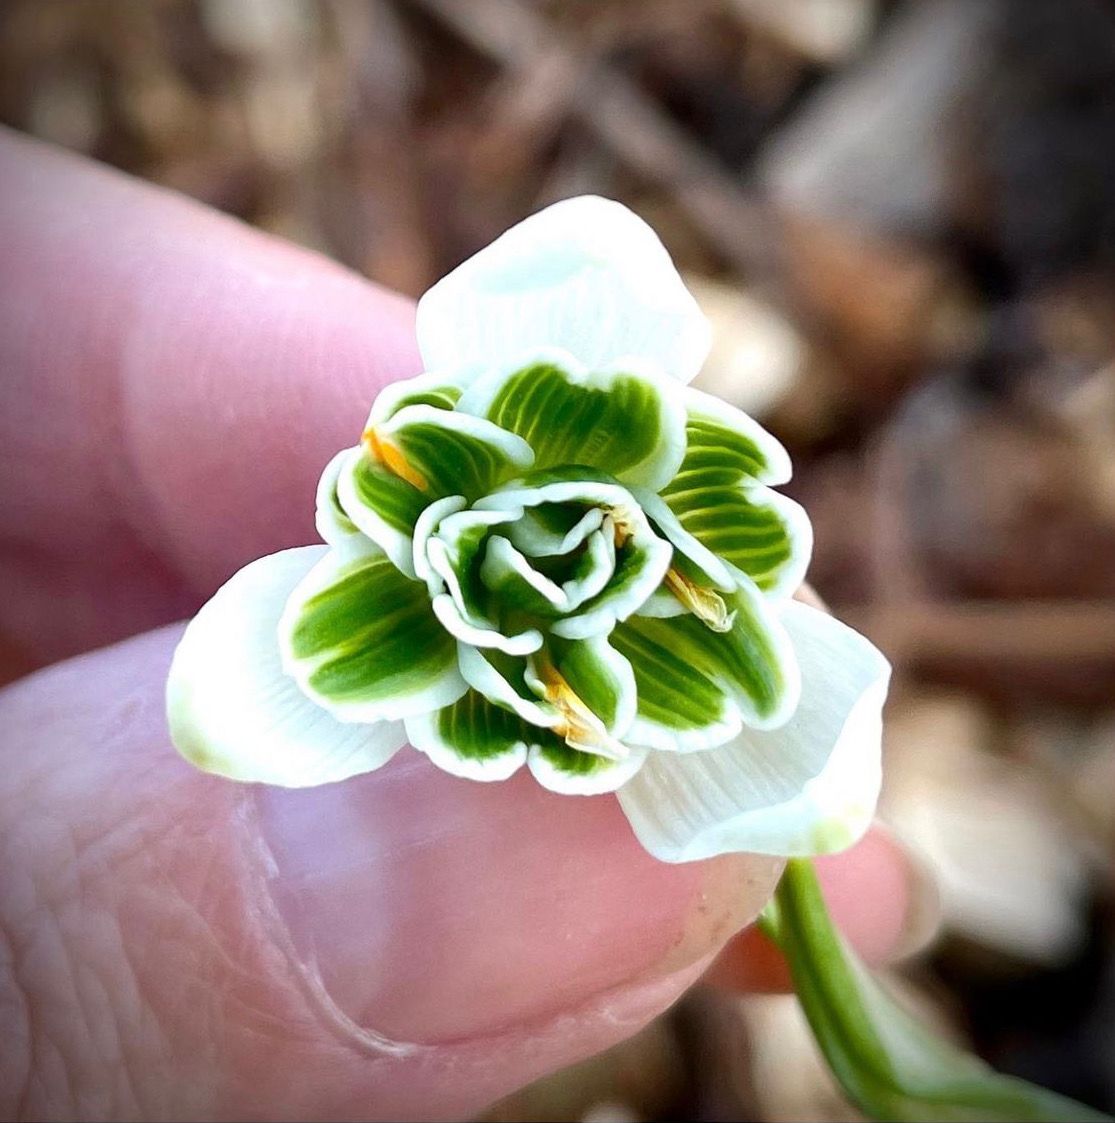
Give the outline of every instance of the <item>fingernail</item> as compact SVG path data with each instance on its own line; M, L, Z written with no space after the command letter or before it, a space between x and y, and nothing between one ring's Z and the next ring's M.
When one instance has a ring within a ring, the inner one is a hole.
M640 848L613 797L574 798L545 792L525 773L504 783L482 784L449 777L406 748L393 762L377 773L312 790L259 789L255 796L261 838L270 855L269 888L302 969L312 973L342 1013L362 1027L396 1041L432 1043L489 1033L572 1009L612 988L674 973L707 955L756 914L773 888L778 863L738 859L679 865L659 864Z

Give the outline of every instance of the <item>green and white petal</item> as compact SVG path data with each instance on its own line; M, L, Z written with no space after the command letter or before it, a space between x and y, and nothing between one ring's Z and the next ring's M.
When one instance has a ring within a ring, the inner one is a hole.
M736 587L736 578L731 568L684 528L670 507L660 496L638 489L634 494L654 529L674 546L675 554L673 564L687 575L702 585L727 593Z
M411 744L429 757L434 764L453 775L480 781L499 781L507 779L526 762L529 748L546 735L506 709L493 704L477 691L469 690L453 704L431 712L406 719L406 734Z
M552 628L553 634L569 639L585 639L610 632L615 625L634 614L660 585L670 565L673 551L668 543L654 535L648 528L646 533L635 533L616 551L614 573L601 592L585 601L576 612L557 621Z
M552 666L574 693L600 721L609 734L618 739L624 738L636 717L637 697L636 680L630 663L603 635L580 641L566 641L556 637L548 638L545 651L528 659L525 681L540 699L546 699L548 690L546 666Z
M575 560L561 587L566 599L569 612L580 607L602 592L616 574L616 554L614 520L609 516L604 521L602 527L589 535L584 548Z
M686 416L680 388L641 362L588 369L561 351L538 351L524 365L495 370L472 384L461 397L457 410L480 417L523 438L534 451L536 469L580 464L605 471L621 482L657 491L675 478L686 451Z
M468 505L463 496L448 496L430 504L422 513L416 521L412 539L412 562L416 579L426 582L431 598L446 590L445 580L431 565L428 557L427 544L431 536L435 533L443 519L464 509Z
M426 554L431 571L430 586L434 588L434 576L443 581L448 591L434 596L432 606L437 617L452 635L463 642L482 647L493 647L508 654L521 655L537 650L542 641L541 633L532 628L505 635L487 609L491 594L480 577L484 553L492 528L513 520L518 510L486 511L472 509L441 518L436 534L427 539Z
M350 557L330 551L305 577L292 593L279 622L278 639L284 667L307 695L341 721L362 722L402 718L457 701L467 687L458 670L456 645L433 613L425 585L405 577L382 555Z
M703 364L710 345L710 325L683 283L655 232L622 204L590 195L558 202L519 223L433 286L419 301L416 326L420 351L427 368L453 368L470 363L504 365L541 346L562 347L588 366L598 366L628 355L653 361L673 378L689 383Z
M604 513L599 507L584 508L575 504L544 504L524 511L522 516L507 530L511 541L525 555L536 558L566 555L583 543L603 523Z
M793 500L761 485L731 485L669 494L665 498L684 530L721 561L748 575L768 595L776 597L789 596L800 586L811 559L813 540L812 526L803 508Z
M716 633L691 614L662 618L634 616L611 632L611 642L632 664L638 688L638 714L627 739L663 750L692 751L722 744L745 724L754 728L775 728L788 720L800 697L800 678L791 641L771 605L751 582L744 581L736 592L722 597L734 616L730 630Z
M638 517L640 509L631 491L606 472L576 465L532 471L520 479L511 481L474 504L474 509L515 512L518 519L524 510L564 504L580 505L584 509L594 506L605 512L620 512L624 516Z
M391 456L402 458L398 474L405 475L431 500L454 494L464 495L470 501L486 494L501 483L531 467L535 458L530 445L521 437L481 418L424 404L407 406L366 431L376 445L391 450Z
M672 862L695 860L733 851L792 856L807 856L838 851L858 841L874 815L881 779L881 715L891 669L884 656L865 638L829 616L797 602L786 602L780 613L796 649L803 680L802 698L795 715L777 731L744 730L733 742L707 752L688 755L654 754L642 771L620 792L619 799L640 841L655 857Z
M433 612L447 633L458 641L478 647L495 649L509 655L526 655L539 649L543 642L542 634L537 629L531 628L507 634L501 632L495 624L478 624L463 615L457 601L447 592L435 597L432 602Z
M335 547L352 547L367 539L346 514L337 495L337 484L342 468L358 449L346 449L337 453L326 466L319 480L316 495L316 528L323 541Z
M277 638L278 622L291 592L329 551L325 546L292 549L257 560L235 574L200 611L187 628L173 658L167 685L167 710L171 737L178 750L197 767L239 780L297 787L331 782L381 767L407 740L401 722L383 721L367 724L344 724L308 698L283 670Z
M528 766L537 781L544 787L557 793L576 795L596 795L616 791L629 782L647 762L648 749L629 746L629 755L621 760L613 760L573 749L554 737L548 744L531 748L528 754Z
M551 729L560 723L560 715L551 704L539 700L527 681L528 665L526 658L509 656L490 648L478 649L469 644L461 643L458 650L459 669L469 686L497 705L510 710L531 724L541 728Z
M663 490L668 491L731 485L744 480L775 485L786 483L792 476L791 460L784 446L751 417L719 398L690 387L683 394L687 414L686 435L686 453L676 478Z
M379 547L399 570L408 577L414 577L412 538L418 518L430 503L430 497L368 455L364 448L351 449L340 465L336 485L336 492L343 512L360 531Z
M431 371L413 378L392 383L383 388L375 399L365 428L370 428L386 421L400 410L409 406L422 404L445 410L454 410L463 388L475 374L456 372Z

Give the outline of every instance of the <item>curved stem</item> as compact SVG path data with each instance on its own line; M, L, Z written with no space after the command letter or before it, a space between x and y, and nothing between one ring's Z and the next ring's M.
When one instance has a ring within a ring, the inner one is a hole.
M1038 1123L1105 1120L1110 1118L1086 1106L1013 1077L998 1074L980 1060L931 1033L893 1000L866 971L839 935L830 920L812 864L805 859L790 860L772 902L759 921L763 931L779 946L788 960L797 995L819 1045L833 1073L852 1102L872 1119L904 1121L1012 1121Z

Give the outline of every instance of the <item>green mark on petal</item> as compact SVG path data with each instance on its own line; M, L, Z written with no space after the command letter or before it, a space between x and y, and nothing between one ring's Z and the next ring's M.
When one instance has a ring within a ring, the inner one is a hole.
M601 468L621 481L657 489L672 479L679 465L684 447L684 417L674 388L651 376L628 372L589 373L575 368L572 361L541 361L470 387L458 406L524 438L535 452L537 468L576 465Z
M684 529L717 557L747 574L765 591L790 593L801 582L811 554L812 534L808 518L797 503L764 487L726 486L668 494L665 499Z
M376 555L347 560L329 554L293 593L278 627L285 668L310 697L344 720L371 721L386 717L396 718L454 700L465 688L457 668L455 641L447 635L432 612L425 587L404 577L387 558Z
M521 438L485 420L423 404L402 408L388 420L368 428L366 437L372 451L381 450L380 457L388 468L417 485L429 500L459 494L471 501L484 495L504 481L530 467L535 457L530 446Z
M768 483L785 483L791 476L789 457L781 444L748 415L717 398L688 387L684 393L687 412L685 455L677 474L662 491L665 496L677 491L731 485L744 480Z
M760 594L751 586L723 596L727 607L735 614L730 631L716 633L690 614L666 618L634 617L616 628L611 637L613 646L628 658L634 670L639 695L639 733L654 747L667 748L668 730L692 732L688 747L707 747L727 740L738 728L737 714L757 728L772 728L784 722L796 705L800 685L792 651L781 626L767 609Z

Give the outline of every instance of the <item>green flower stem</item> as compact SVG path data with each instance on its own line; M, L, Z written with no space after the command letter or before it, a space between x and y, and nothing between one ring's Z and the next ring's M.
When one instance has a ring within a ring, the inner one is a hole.
M852 1102L871 1119L902 1121L1092 1121L1110 1118L1080 1104L1013 1077L1002 1075L922 1027L877 984L840 937L829 918L812 863L795 858L788 863L773 900L760 919L760 927L781 949L788 961L799 1000L829 1067Z

